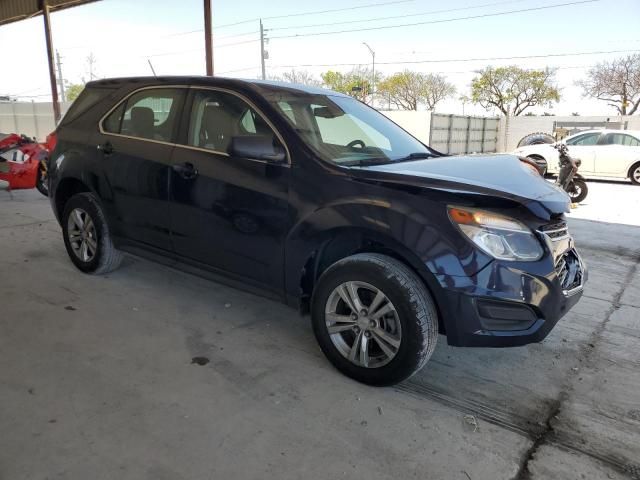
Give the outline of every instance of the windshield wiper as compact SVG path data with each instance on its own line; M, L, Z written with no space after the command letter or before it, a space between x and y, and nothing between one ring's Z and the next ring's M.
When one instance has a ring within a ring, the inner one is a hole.
M439 156L438 155L428 152L416 152L408 155L404 157L394 160L396 162L408 161L420 159L425 159L435 157Z
M335 162L339 164L338 165L350 167L351 166L364 166L379 165L386 164L394 162L387 158L367 158L365 159L350 160L343 162Z

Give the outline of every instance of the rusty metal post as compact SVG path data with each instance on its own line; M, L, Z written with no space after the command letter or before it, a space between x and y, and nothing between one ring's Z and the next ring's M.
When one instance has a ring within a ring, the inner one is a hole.
M204 9L205 39L205 45L206 67L206 76L214 76L213 56L212 33L211 0L204 0Z
M60 120L61 114L57 86L54 58L54 54L51 31L49 11L49 6L47 0L39 0L39 7L42 11L44 21L45 35L50 82L53 107L54 119L56 123Z

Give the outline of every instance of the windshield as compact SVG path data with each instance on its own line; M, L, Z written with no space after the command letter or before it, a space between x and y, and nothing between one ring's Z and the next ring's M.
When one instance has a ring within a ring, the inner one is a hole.
M323 159L345 166L387 163L418 158L425 158L436 154L377 111L350 97L327 95L290 91L272 91L268 99L276 109L280 111L298 133Z

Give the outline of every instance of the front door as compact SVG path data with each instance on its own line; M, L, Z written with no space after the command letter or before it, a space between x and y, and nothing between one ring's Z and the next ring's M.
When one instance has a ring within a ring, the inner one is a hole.
M272 162L228 154L232 137L256 135L270 136L276 144L280 142L265 119L244 99L227 91L195 88L191 91L183 119L188 126L183 131L185 147L178 145L172 154L171 193L172 243L177 254L240 278L244 278L279 292L283 287L284 241L288 225L288 184L290 167L288 161Z
M104 171L101 199L112 220L113 235L161 249L170 250L169 191L169 176L171 156L174 148L173 144L187 88L149 88L138 91L119 104L103 121L99 133L94 136L94 144Z

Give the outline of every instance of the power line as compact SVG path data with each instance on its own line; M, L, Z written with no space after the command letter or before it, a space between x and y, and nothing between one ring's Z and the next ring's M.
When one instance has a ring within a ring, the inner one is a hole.
M290 14L279 15L266 17L262 17L263 20L267 20L303 16L317 15L321 14L345 11L362 9L363 8L368 8L405 3L410 3L416 0L395 0L393 1L383 2L367 4L356 6L332 9L313 11L302 12ZM219 25L215 26L216 29L229 27L247 23L256 21L260 19L259 16L255 18L249 19L227 24Z
M597 55L602 54L623 53L638 52L639 50L635 49L633 50L619 50L563 53L534 55L518 56L490 57L476 58L439 59L396 61L377 61L376 63L380 65L426 64L431 63L453 63L483 61L514 60L529 59L550 58L576 56ZM368 63L356 62L351 63L315 64L279 65L272 65L271 68L331 67L368 65ZM221 72L221 74L241 72L253 69L257 67L247 67L245 68L237 69Z
M407 27L418 26L422 25L444 23L467 20L494 17L520 13L530 12L583 4L598 2L602 0L582 0L577 1L538 7L485 14L471 16L411 23L362 28L323 32L317 32L276 36L270 38L273 39L279 39L303 37L339 34L344 33L368 31Z
M303 25L280 27L270 28L269 31L309 28L324 26L341 25L345 24L362 23L411 17L431 15L442 13L448 13L456 11L475 9L506 4L519 3L526 0L507 0L503 1L478 5L467 7L462 7L440 10L434 10L425 12L392 16L379 17L364 19L343 21L339 22L332 22L308 25Z

